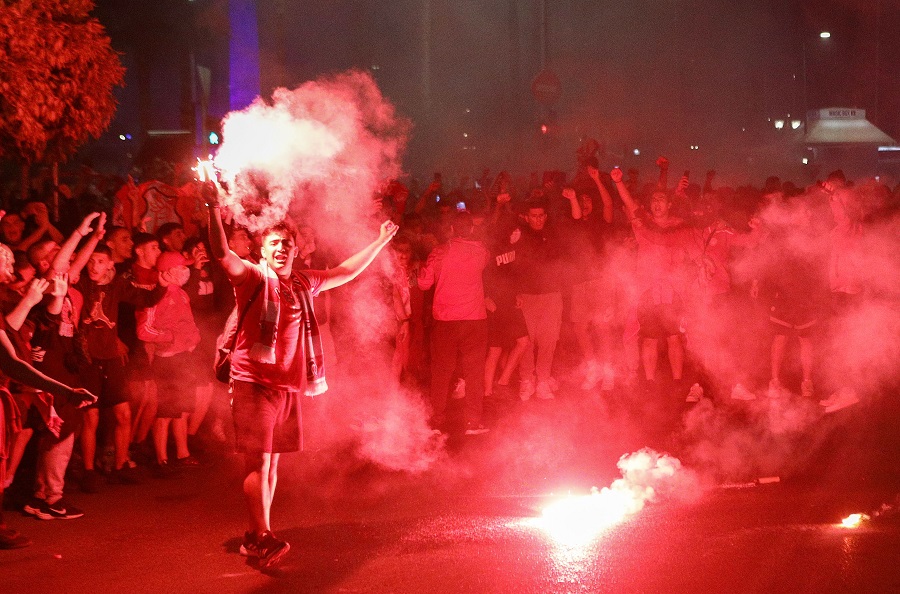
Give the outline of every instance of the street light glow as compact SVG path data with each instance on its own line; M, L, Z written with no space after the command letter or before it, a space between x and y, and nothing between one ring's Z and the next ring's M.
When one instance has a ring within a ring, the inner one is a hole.
M780 130L784 128L785 122L784 120L778 119L779 120L775 120L774 124L775 128Z
M831 33L827 31L822 31L819 35L821 39L828 39L831 37Z

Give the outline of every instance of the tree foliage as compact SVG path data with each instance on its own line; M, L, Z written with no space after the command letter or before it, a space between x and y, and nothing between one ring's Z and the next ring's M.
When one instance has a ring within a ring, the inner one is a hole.
M94 0L0 0L0 157L31 163L62 161L73 154L89 137L97 138L108 125L117 108L112 88L123 84L124 69L102 25L89 14L94 7Z

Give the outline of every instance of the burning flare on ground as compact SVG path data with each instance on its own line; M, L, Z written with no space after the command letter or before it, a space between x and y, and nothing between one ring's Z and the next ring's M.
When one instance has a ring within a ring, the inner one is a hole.
M848 528L852 529L857 528L865 521L869 520L870 516L860 513L854 513L845 518L841 520L841 527Z
M686 487L683 478L688 471L683 470L680 460L647 448L624 456L616 463L623 477L615 480L610 486L601 489L593 488L588 496L570 496L552 503L543 510L542 517L534 520L533 524L546 531L555 543L568 547L580 547L588 545L609 528L622 522L641 511L647 502L653 501L660 493L669 492L680 483ZM695 484L691 474L690 483Z

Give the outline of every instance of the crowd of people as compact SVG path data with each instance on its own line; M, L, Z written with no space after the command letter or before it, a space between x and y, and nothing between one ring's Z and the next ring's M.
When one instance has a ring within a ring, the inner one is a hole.
M418 391L427 404L434 432L474 436L489 432L492 419L484 414L486 401L553 400L564 384L600 397L619 389L646 401L752 400L793 391L833 412L859 402L858 370L827 349L839 327L828 322L853 309L875 290L865 264L867 226L895 212L900 191L875 180L848 181L839 170L806 188L771 177L762 188L720 186L712 170L697 184L688 173L670 180L668 160L659 158L654 178L645 181L636 170L602 169L595 149L580 153L573 175L557 171L517 178L504 171L446 182L438 173L427 186L393 180L375 198L373 210L359 215L389 221L370 251L339 264L311 219L257 234L221 218L205 187L189 179L103 185L90 181L73 191L62 187L58 221L52 221L47 197L39 183L26 201L12 204L0 223L0 343L8 334L12 358L78 391L51 386L5 369L3 411L9 431L0 435L0 489L33 474L24 512L41 519L72 519L84 514L69 499L66 479L75 477L82 493L96 493L105 483L132 484L189 471L231 440L254 439L230 418L228 386L215 381L213 366L219 337L235 305L258 303L249 318L262 335L235 351L234 396L258 389L288 390L253 375L253 361L293 361L294 355L280 355L277 323L268 330L265 308L281 290L265 276L270 268L285 280L290 270L339 271L299 276L307 283L289 306L326 324L328 313L317 292L353 278L390 242L382 298L394 314L389 372L396 382ZM287 544L272 537L267 517L272 494L248 497L252 522L241 549L249 554L283 556ZM761 373L746 354L765 335L767 368ZM0 549L28 544L25 538L0 523ZM36 472L22 473L21 463L30 440L37 442ZM786 373L784 361L796 338L800 377ZM319 380L310 345L302 391ZM270 461L248 469L248 480L265 483ZM578 365L564 368L558 358L561 340ZM297 248L284 275L285 251ZM829 357L832 374L816 368ZM308 305L299 295L316 296Z

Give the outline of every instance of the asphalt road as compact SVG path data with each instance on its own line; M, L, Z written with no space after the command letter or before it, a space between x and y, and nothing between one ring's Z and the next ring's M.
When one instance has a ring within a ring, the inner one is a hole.
M754 442L775 457L758 456L738 432L705 433L648 421L645 416L587 399L507 405L491 433L470 439L451 438L444 457L423 473L391 472L357 459L352 448L298 454L286 457L272 518L276 531L293 545L280 567L263 573L237 553L244 522L236 459L229 457L171 480L150 479L140 486L111 485L95 496L71 492L72 499L87 512L81 520L41 521L7 511L8 522L35 541L30 548L0 552L0 591L12 593L183 592L473 593L618 592L900 592L900 514L892 508L900 489L900 436L895 428L897 408L890 393L841 412L812 419L801 433L754 434ZM545 506L567 492L583 494L592 486L605 487L620 475L614 464L619 456L646 446L678 455L690 472L700 469L698 488L649 500L643 509L578 544L560 542L534 523ZM756 413L729 407L725 416L706 411L703 424L749 427ZM857 511L876 516L854 529L839 526L840 519ZM746 452L729 467L711 453ZM778 483L753 485L753 478L777 475ZM555 429L563 422L570 424L564 436Z

